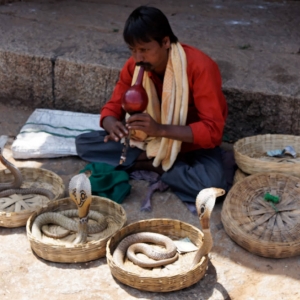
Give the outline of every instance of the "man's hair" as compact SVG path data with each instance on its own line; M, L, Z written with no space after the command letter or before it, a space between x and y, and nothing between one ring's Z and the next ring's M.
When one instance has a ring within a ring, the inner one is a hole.
M179 40L174 34L167 18L160 10L154 7L140 6L133 11L128 18L125 24L123 35L125 42L129 45L133 46L137 42L149 42L153 40L157 41L161 46L164 37L168 36L171 43L175 43Z

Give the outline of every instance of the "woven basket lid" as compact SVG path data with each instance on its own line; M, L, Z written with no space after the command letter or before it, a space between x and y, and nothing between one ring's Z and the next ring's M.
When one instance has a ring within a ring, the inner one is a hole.
M28 219L32 213L42 207L46 206L50 201L46 196L40 195L23 195L17 194L6 197L0 198L0 226L5 227L9 227L11 228L25 226ZM54 194L54 198L52 201L63 197L65 188L62 178L52 171L41 168L19 168L23 178L23 182L20 188L42 188L50 190ZM13 175L9 170L5 169L0 171L0 182L4 183L13 181Z
M264 135L258 135L244 138L237 141L233 147L235 160L239 168L246 174L252 174L264 172L273 172L284 173L295 176L300 177L300 136L273 134L268 134ZM288 146L292 146L297 154L295 158L286 154L284 157L275 157L266 155L268 151L277 150L282 150Z
M223 204L221 215L223 225L228 235L238 244L247 250L261 256L276 258L295 256L300 254L300 196L300 182L299 178L285 174L277 173L260 173L251 175L236 183L229 192ZM280 200L277 204L264 199L267 195L271 195L271 198Z

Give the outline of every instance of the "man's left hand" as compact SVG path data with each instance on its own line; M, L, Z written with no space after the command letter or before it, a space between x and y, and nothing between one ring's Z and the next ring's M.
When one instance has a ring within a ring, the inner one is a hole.
M157 123L148 113L138 113L133 115L132 115L127 121L126 127L130 130L139 130L144 132L149 136L155 137L160 136L161 124Z

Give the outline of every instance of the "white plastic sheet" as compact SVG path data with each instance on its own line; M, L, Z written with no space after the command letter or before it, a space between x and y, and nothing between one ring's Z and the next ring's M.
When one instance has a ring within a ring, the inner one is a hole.
M79 113L67 111L43 109L36 109L30 116L25 124L20 131L12 145L12 154L15 159L42 158L48 158L68 156L72 156L77 155L75 144L75 138L77 135L95 130L104 130L99 125L100 115L98 114Z

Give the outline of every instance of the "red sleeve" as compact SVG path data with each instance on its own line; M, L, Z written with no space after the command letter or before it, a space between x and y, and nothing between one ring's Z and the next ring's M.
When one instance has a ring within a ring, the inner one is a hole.
M197 62L194 60L188 67L189 85L192 100L195 117L189 122L189 115L188 118L188 124L192 130L193 134L193 145L199 148L213 148L221 144L228 109L226 101L222 91L222 87L221 76L217 64L207 56L203 52L201 56L197 55ZM188 108L190 112L192 107Z
M132 58L129 58L125 64L120 73L119 79L115 87L112 95L108 102L103 106L100 112L100 126L102 127L103 122L104 118L108 116L112 116L118 119L118 120L122 120L125 116L125 112L122 108L121 104L123 94L126 92L131 85L135 64Z

